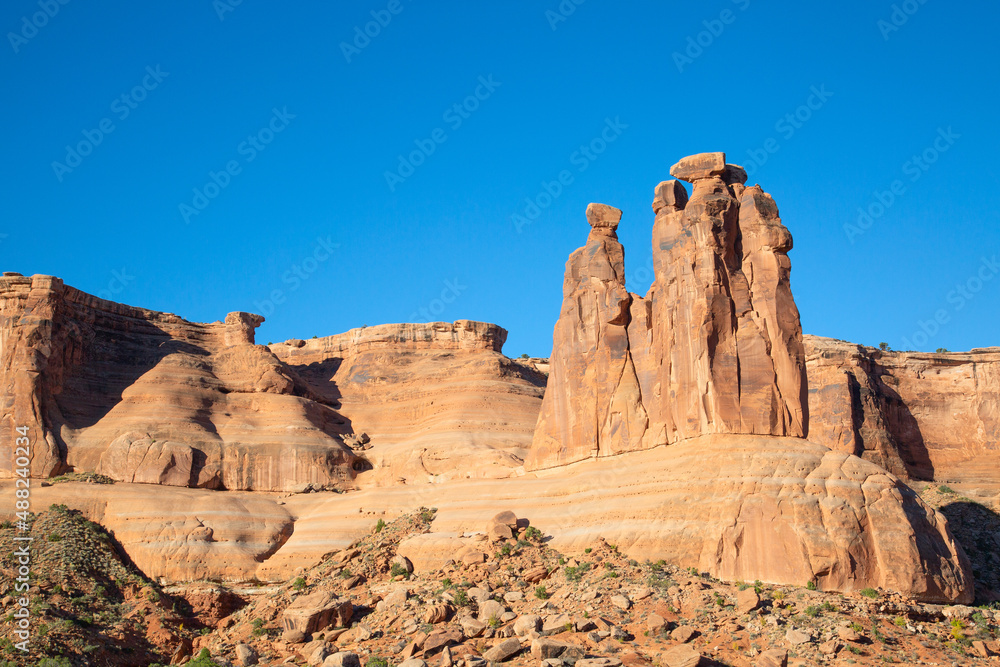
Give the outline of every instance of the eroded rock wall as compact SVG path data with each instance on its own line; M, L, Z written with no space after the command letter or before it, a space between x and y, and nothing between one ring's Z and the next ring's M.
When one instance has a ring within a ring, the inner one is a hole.
M336 407L354 432L368 434L371 447L362 453L372 468L358 482L383 486L404 482L441 482L458 478L504 478L518 473L530 445L546 380L532 365L507 358L501 352L508 333L498 325L462 320L453 323L393 324L361 328L333 336L307 340L292 340L270 346L278 358L305 383L316 397Z
M346 423L332 408L308 398L307 391L266 347L254 345L254 331L264 318L246 313L231 313L224 323L202 324L188 322L175 315L134 308L106 301L64 285L60 279L48 276L7 275L0 279L0 371L2 379L1 470L10 475L15 428L27 425L33 448L31 475L45 477L68 471L99 471L117 480L230 489L282 490L306 483L341 488L351 485L356 457L336 436Z
M1000 484L1000 347L954 353L887 352L828 338L805 336L811 412L810 439L872 461L907 479Z

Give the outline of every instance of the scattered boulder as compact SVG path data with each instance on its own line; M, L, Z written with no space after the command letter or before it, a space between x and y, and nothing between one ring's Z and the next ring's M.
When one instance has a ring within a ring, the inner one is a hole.
M662 664L666 667L698 667L702 660L701 654L689 645L685 644L666 650L661 656Z
M760 654L754 663L754 667L787 667L788 661L788 651L783 649L770 649Z
M805 632L791 627L786 633L785 638L791 645L796 646L806 644L812 642L812 636Z
M258 654L252 647L244 643L238 643L235 648L235 652L238 664L243 667L247 667L258 664Z
M521 645L518 639L514 638L509 638L501 641L483 654L483 658L489 662L504 662L517 654L521 649Z
M757 609L760 603L760 597L754 588L749 588L737 592L736 609L737 613L743 615Z
M283 627L285 631L297 630L304 634L309 634L325 628L332 624L338 626L347 626L353 615L353 605L351 601L338 599L336 595L327 591L320 591L312 594L298 597L285 609L282 618Z
M539 615L521 615L515 622L513 627L516 635L519 636L523 636L527 635L531 632L537 631L541 628L542 620Z
M355 653L349 652L336 652L326 657L321 667L360 667L360 662L359 658Z

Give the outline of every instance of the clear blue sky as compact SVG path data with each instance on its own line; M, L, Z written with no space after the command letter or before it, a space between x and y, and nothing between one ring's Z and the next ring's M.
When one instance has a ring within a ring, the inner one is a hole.
M258 342L337 333L356 326L400 321L474 319L499 323L510 331L507 354L547 355L560 305L564 261L587 237L584 207L594 200L621 208L630 290L644 294L650 282L651 191L678 158L697 152L726 150L731 162L752 166L752 156L773 149L751 177L773 195L795 239L792 280L806 332L901 348L958 350L999 344L1000 268L982 262L1000 254L998 92L997 3L909 2L905 23L887 2L804 3L751 0L677 3L585 1L563 21L557 0L507 3L397 1L267 3L201 0L154 3L41 0L53 17L43 16L38 0L9 0L1 9L4 155L0 168L0 264L4 270L58 275L77 288L198 321L216 321L232 310L267 311ZM511 220L565 171L568 185L526 225ZM898 180L894 201L855 235L844 230ZM417 150L417 140L430 152L411 173L397 158ZM385 24L368 43L357 37L374 12ZM225 185L199 201L212 172ZM601 148L601 133L615 140L587 158L580 146ZM911 162L926 151L933 164ZM83 156L66 155L83 141ZM277 289L284 302L265 303Z

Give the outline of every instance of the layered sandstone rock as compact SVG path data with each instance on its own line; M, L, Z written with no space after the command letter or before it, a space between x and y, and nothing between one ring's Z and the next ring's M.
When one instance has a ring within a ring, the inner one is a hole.
M587 208L592 230L586 246L571 255L565 274L563 307L555 329L550 379L527 467L536 470L587 458L658 446L709 433L738 433L804 437L808 421L805 363L799 314L792 298L789 279L792 236L782 224L774 200L757 186L745 188L746 173L737 165L727 165L722 152L687 157L672 168L671 173L694 184L691 198L678 180L661 183L655 190L653 240L654 283L645 299L627 292L624 282L624 252L614 232L621 212L599 204Z
M593 229L586 246L572 255L566 267L563 308L555 328L551 375L527 467L535 471L637 449L658 448L669 467L667 487L675 483L684 501L659 507L660 522L643 526L651 550L645 555L680 563L698 558L699 566L724 578L783 580L803 574L832 589L852 589L859 580L874 576L885 586L930 600L972 599L970 562L951 537L944 517L921 503L914 493L882 467L805 440L809 417L805 355L799 316L789 286L791 235L782 224L774 200L758 186L745 187L746 173L717 153L685 157L670 173L694 184L691 197L677 181L662 182L655 190L653 239L654 283L645 299L625 292L623 251L614 234L621 212L592 204L587 215ZM696 463L683 459L688 442L696 439L703 454ZM619 523L638 501L630 496L628 509L616 508ZM883 456L869 458L898 469L884 449ZM617 428L606 428L610 415L618 415Z
M615 234L622 211L600 204L590 204L586 216L592 228L586 246L574 252L567 261L563 292L563 307L555 328L553 353L550 362L549 388L546 392L535 432L529 467L559 465L590 456L601 456L639 449L648 423L632 358L626 328L630 320L631 295L625 290L624 251Z
M501 353L508 332L493 324L461 320L453 323L393 324L354 329L343 334L304 341L293 340L270 346L275 355L306 383L314 396L336 407L354 433L366 433L370 441L363 454L372 469L357 482L382 486L403 482L441 482L457 478L505 478L517 473L529 448L546 379L532 365L515 362Z
M886 352L829 338L805 336L810 397L810 439L878 463L898 475L923 480L1000 484L1000 347L961 353Z
M662 560L724 579L799 585L814 580L821 589L847 591L876 586L927 601L971 601L972 585L967 559L951 538L945 520L892 475L870 462L797 438L714 434L651 450L592 460L514 479L455 480L447 484L404 485L365 489L345 494L299 494L284 499L284 506L258 494L119 484L92 493L93 485L61 484L35 491L39 503L63 502L110 528L139 567L156 577L288 580L299 569L371 532L377 520L430 506L439 508L430 533L401 544L400 552L420 571L438 568L464 549L484 547L462 534L481 533L503 507L550 536L552 548L577 556L602 536L634 560Z
M128 307L84 294L51 277L9 275L0 279L0 367L3 390L1 451L11 452L15 427L28 426L32 445L31 475L45 477L68 471L96 471L121 481L231 489L296 490L306 487L350 488L359 473L372 470L368 483L387 484L408 480L441 481L455 477L507 477L519 470L530 443L546 378L531 365L513 362L500 352L507 332L495 325L473 322L386 325L310 341L292 341L269 348L254 344L254 332L264 318L250 313L230 313L222 323L197 324L172 315ZM354 432L366 432L374 440L357 453L343 443ZM10 472L12 456L5 456L0 471Z
M2 379L0 450L5 453L0 469L10 474L14 427L27 426L32 447L31 474L42 478L69 470L98 471L118 480L231 489L279 490L307 483L341 488L351 485L357 458L338 438L346 423L332 408L310 399L307 391L266 347L254 345L254 331L264 318L246 313L231 313L224 323L202 324L188 322L174 315L144 310L106 301L64 285L57 277L8 275L0 279L0 375Z

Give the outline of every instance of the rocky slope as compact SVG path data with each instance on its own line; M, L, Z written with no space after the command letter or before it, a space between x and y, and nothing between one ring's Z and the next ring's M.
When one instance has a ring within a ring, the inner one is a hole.
M806 336L805 340L810 393L810 438L877 463L900 476L947 482L968 482L1000 485L1000 347L961 353L928 353L883 351L829 338Z
M628 557L617 543L597 537L572 558L551 547L550 538L530 521L507 510L491 516L461 538L464 546L432 569L417 568L404 553L405 546L435 530L440 519L433 509L422 508L387 523L370 520L359 537L276 586L227 588L202 584L159 589L150 583L105 612L95 614L86 632L92 637L113 637L125 629L146 654L87 642L78 625L51 624L62 645L47 645L38 655L65 655L72 665L148 665L150 658L173 664L236 666L285 664L319 666L483 667L493 664L593 667L670 667L712 665L767 667L830 664L994 664L1000 649L1000 610L919 604L871 587L845 596L814 590L812 586L776 586L758 581L723 582L696 569ZM79 585L92 592L101 575L88 573L74 575L73 594L55 586L59 577L46 577L34 593L50 605L49 618L80 605Z

